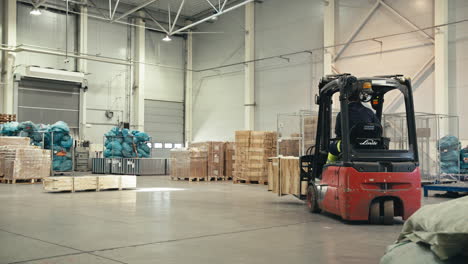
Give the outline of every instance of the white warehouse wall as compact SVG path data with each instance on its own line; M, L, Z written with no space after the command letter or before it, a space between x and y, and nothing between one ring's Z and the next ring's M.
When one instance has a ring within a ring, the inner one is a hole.
M233 140L234 131L243 129L244 103L244 81L243 65L193 73L193 141L212 140ZM199 70L244 61L244 11L242 7L221 16L213 23L206 23L199 27L197 31L222 32L211 34L193 34L193 68Z
M88 61L88 73L86 77L88 81L87 102L87 124L92 126L86 129L85 135L91 142L100 144L103 140L103 135L119 122L128 120L126 106L128 104L127 93L130 75L130 70L129 66L104 63L92 61ZM128 27L117 23L109 23L99 20L90 18L88 21L88 53L90 54L121 59L125 59L129 56L127 47L128 45ZM105 117L105 110L112 110L115 116L110 120Z
M66 50L66 17L63 13L46 10L43 11L41 16L33 16L29 14L31 7L25 4L17 3L17 43L25 45L37 47L37 46L57 50ZM18 73L24 73L25 67L31 65L74 71L76 66L76 59L70 59L69 63L65 63L65 58L52 55L38 54L21 52L17 54L16 64ZM68 49L70 53L75 53L77 48L76 29L76 15L70 15L68 21ZM56 33L61 32L61 34Z
M183 37L176 36L172 37L172 42L166 42L161 40L166 36L162 33L146 30L146 63L148 63L145 68L145 95L146 99L181 102L184 102L185 48L185 41Z
M375 38L376 41L371 40L352 44L344 51L339 59L335 64L337 69L343 73L351 73L357 76L369 76L395 74L402 74L412 78L433 54L434 47L430 41L418 33L414 33L385 38L376 38L381 36L411 31L411 27L382 6L380 6L364 26L354 41ZM336 43L345 43L375 3L375 1L363 0L337 0ZM423 28L433 25L433 0L410 1L400 0L386 0L385 2L419 27ZM431 113L435 110L433 104L426 102L434 102L434 78L433 67L423 74L424 78L413 84L415 107L415 112L424 112ZM389 109L389 112L401 112L403 109L401 103ZM339 46L336 50L337 54L343 46ZM392 101L387 99L386 105ZM428 32L433 35L432 31Z
M282 59L273 59L256 63L256 71L255 94L256 98L255 121L255 130L276 130L276 118L278 113L293 112L304 109L311 109L313 96L316 92L317 83L322 73L322 53L318 52L311 55L306 53L292 56ZM193 133L194 141L209 140L233 140L235 130L243 130L244 108L244 69L243 64L194 74L193 107ZM256 41L255 50L257 59L265 57L320 47L323 41L323 1L296 0L292 1L270 0L255 5L255 37ZM194 68L197 70L215 67L244 61L244 7L219 17L218 21L201 26L197 31L222 32L222 34L194 34Z
M465 75L467 74L468 68L468 22L464 22L449 26L449 95L452 99L450 106L450 113L459 116L459 134L465 148L468 144L468 108L466 102L468 98L468 82ZM456 0L452 1L449 1L449 22L453 22L463 20L468 18L468 2L463 0Z
M131 89L131 70L129 66L92 61L88 61L88 71L86 75L88 84L87 99L87 123L91 126L86 128L86 138L97 144L102 143L103 135L120 121L128 121L128 105L131 101L128 97ZM164 35L150 30L146 30L146 62L151 65L146 65L145 78L145 99L183 102L184 97L185 40L181 37L174 37L170 43L162 42ZM41 17L28 14L32 7L18 2L18 16L17 43L65 51L65 13L60 11L43 10ZM113 23L89 17L88 22L88 54L127 60L132 57L131 42L129 38L133 31L132 27L118 23ZM64 57L23 52L18 54L18 58L16 62L16 73L24 73L25 67L31 65L76 71L76 59L70 59L70 63L64 63ZM68 21L69 37L68 48L70 52L77 52L77 27L78 19L77 15L70 14ZM106 110L114 111L113 119L107 119L104 114ZM121 4L119 10L128 10L128 6ZM105 3L97 2L105 7Z
M256 93L255 130L277 131L277 114L296 112L300 110L311 110L315 108L314 97L318 90L318 83L323 71L322 61L323 55L321 49L311 54L305 53L258 62L256 66L256 81L255 85ZM256 44L255 50L257 58L262 58L300 51L309 50L323 45L323 1L297 0L292 1L270 0L256 6L255 16Z

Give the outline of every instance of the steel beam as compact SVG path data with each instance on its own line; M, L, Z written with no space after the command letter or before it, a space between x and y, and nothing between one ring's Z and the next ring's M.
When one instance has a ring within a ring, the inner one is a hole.
M182 10L185 2L185 0L182 0L182 1L178 10L175 18L169 31L171 32L173 31L175 27Z
M355 38L365 25L381 4L381 0L377 0L373 7L370 10L360 23L356 29L351 35L345 43L343 47L341 48L337 54L334 59L334 61L337 61L343 53Z
M254 130L255 128L255 61L254 63L255 57L255 2L251 2L246 4L245 9L245 26L246 30L245 37L245 60L248 63L245 63L244 98L244 107L245 111L244 116L244 130Z
M212 15L198 21L186 26L179 29L173 32L171 32L171 35L186 31L191 28L195 26L210 20L215 17L217 17L223 14L234 10L247 4L254 2L256 0L248 0L236 5Z
M145 81L145 24L142 18L137 18L135 23L137 26L135 30L135 49L134 53L136 58L133 68L134 81L132 98L133 108L133 120L131 120L131 124L133 129L141 131L144 131L144 93L145 89L144 85Z
M420 30L418 32L423 36L433 43L434 43L434 39L431 35L426 32L422 30L416 25L393 8L383 1L380 1L381 5L391 12L393 14L398 17L403 21L414 29L416 30Z
M193 74L192 70L193 66L193 36L191 32L187 33L186 46L186 69L185 76L186 76L185 91L185 146L192 142L193 136L193 92L192 94L193 88Z
M78 49L80 54L88 54L88 37L87 39L88 31L88 9L87 5L80 6L79 27L79 45ZM84 89L80 89L80 101L79 124L79 136L81 140L86 140L87 107L87 93ZM88 65L87 60L83 59L78 59L77 64L77 70L85 74L88 72Z
M220 9L220 11L223 11L226 4L228 0L224 0L224 1Z
M115 15L115 13L118 7L120 0L117 0L113 11L111 15L111 19L113 19Z
M40 1L35 1L33 2L33 6L36 8L38 8L46 2L48 0L38 0Z
M334 46L335 44L335 0L328 0L325 7L324 12L324 41L323 43L324 47L330 47L328 48L324 48L323 55L324 62L323 65L323 75L333 74L333 56L335 52Z
M115 19L117 21L125 17L126 17L131 14L149 5L158 0L149 0L132 9L119 16L119 17Z
M216 12L219 12L219 10L212 4L210 0L206 0L210 5Z
M1 81L3 88L3 108L2 113L9 114L14 114L17 112L14 108L14 70L16 58L16 52L3 52L3 68L1 74L2 76ZM16 0L3 0L4 5L2 18L4 18L3 28L4 32L3 37L4 37L3 42L9 47L15 47L17 40L17 30L16 26L17 16L17 5Z
M148 17L163 31L168 34L169 34L169 31L164 28L156 19L148 10L144 9L145 12Z

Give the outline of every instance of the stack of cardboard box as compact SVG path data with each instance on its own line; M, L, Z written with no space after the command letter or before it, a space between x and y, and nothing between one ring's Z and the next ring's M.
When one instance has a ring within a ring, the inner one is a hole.
M275 132L253 131L236 131L235 140L235 173L234 178L235 182L242 182L249 183L256 182L265 184L268 180L268 158L276 155L277 136Z
M233 142L226 142L225 147L225 166L224 164L225 173L224 173L226 180L228 180L233 178L235 158L235 143Z
M224 159L225 153L225 142L207 141L209 142L205 142L193 143L189 146L201 149L207 152L208 157L207 162L207 174L208 180L213 180L224 179L225 175L224 167L225 163Z
M175 149L171 150L171 177L173 180L186 179L199 181L202 180L206 180L207 174L207 168L208 154L205 149L193 148L186 148L182 149Z

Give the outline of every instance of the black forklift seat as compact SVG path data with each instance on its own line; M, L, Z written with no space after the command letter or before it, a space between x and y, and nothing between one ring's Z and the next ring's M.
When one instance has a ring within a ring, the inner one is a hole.
M381 125L377 123L357 123L350 131L350 142L354 149L381 149L385 148L385 144L386 140L382 137L383 129Z

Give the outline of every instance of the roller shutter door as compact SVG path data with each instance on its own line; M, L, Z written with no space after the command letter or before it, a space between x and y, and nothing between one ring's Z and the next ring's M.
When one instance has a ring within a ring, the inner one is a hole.
M180 102L175 102L152 100L145 100L145 132L149 134L152 138L153 143L157 145L153 149L153 157L164 158L170 158L170 149L171 149L177 146L183 146L184 138L184 105ZM162 146L162 148L158 147Z
M75 83L62 82L33 78L22 78L18 85L18 121L32 121L35 123L48 124L52 124L58 121L63 121L67 123L69 127L77 132L79 125L80 91L79 85Z

